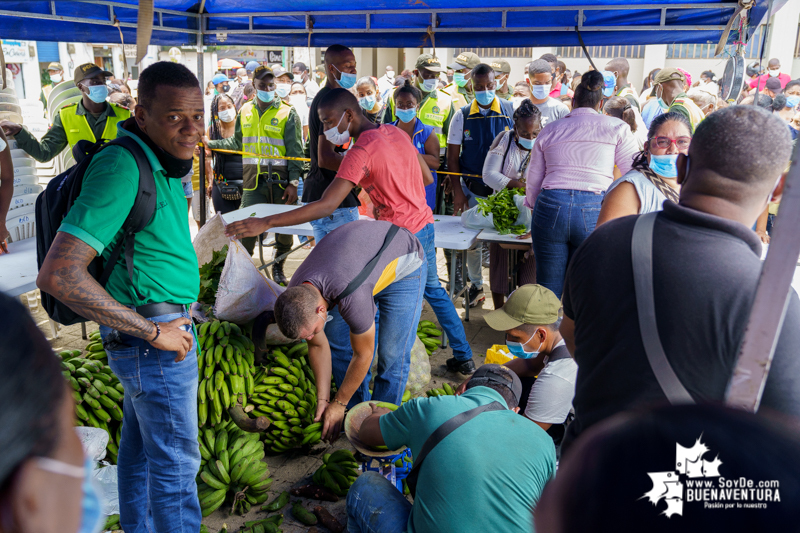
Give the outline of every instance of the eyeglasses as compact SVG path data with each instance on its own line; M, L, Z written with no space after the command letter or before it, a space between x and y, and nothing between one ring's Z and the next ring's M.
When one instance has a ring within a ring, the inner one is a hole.
M674 143L679 150L688 149L690 145L691 141L691 137L686 136L682 136L675 139L670 138L665 136L660 136L650 139L658 148L667 149Z

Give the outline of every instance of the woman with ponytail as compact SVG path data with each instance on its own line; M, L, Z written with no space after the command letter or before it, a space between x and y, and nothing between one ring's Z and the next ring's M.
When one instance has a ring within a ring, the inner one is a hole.
M603 112L605 115L614 117L620 119L628 125L636 140L640 150L644 149L644 139L641 139L637 131L637 126L636 115L631 105L625 97L613 96L604 103Z

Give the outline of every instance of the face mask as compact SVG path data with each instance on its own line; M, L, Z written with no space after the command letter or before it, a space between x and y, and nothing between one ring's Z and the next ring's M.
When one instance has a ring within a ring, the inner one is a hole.
M520 145L521 146L525 149L530 151L533 147L535 140L536 139L528 139L518 136L518 141Z
M533 97L540 100L548 97L551 90L551 83L546 85L530 85L531 91Z
M495 90L487 90L485 91L479 91L475 93L475 98L479 104L485 106L491 104L495 97Z
M513 107L514 111L515 110L520 106L522 102L525 98L523 97L512 97L511 100Z
M395 71L389 70L391 71L386 71L386 76L391 79L395 77Z
M785 104L787 108L793 108L797 107L800 102L800 95L790 95L792 96L788 96L786 100L786 104Z
M225 93L229 92L230 88L230 86L226 84L222 86L222 92Z
M279 98L283 98L289 95L289 94L291 90L291 85L289 84L277 84L276 87L276 91L275 91Z
M301 94L294 94L289 97L289 102L293 107L298 108L302 106L308 106L306 96Z
M397 117L404 123L408 123L412 121L416 116L416 109L412 108L410 109L397 109L396 112Z
M780 70L778 69L776 70L769 70L768 73L770 77L778 77L780 73Z
M677 178L677 169L676 162L679 154L669 155L657 155L651 154L649 166L655 173L663 177L670 178Z
M275 95L275 91L267 91L257 90L257 95L258 99L265 103L268 103L273 101Z
M338 128L345 116L345 114L343 114L336 126L324 131L324 134L327 140L336 146L340 146L346 144L350 140L349 125L347 129L343 132L339 132Z
M421 90L426 93L432 92L436 87L437 80L435 78L426 80L419 77L418 81L418 85Z
M88 95L89 99L96 103L100 103L104 102L108 95L108 87L105 85L96 85L88 87L89 93Z
M236 117L236 113L235 109L230 108L218 112L218 116L221 121L227 123L232 122Z
M520 343L511 341L507 341L507 345L510 353L514 356L521 359L529 359L537 357L539 355L543 342L539 346L536 351L530 351L530 352L525 349L525 345L537 334L535 333L524 343Z
M464 87L467 83L468 80L465 79L465 75L462 73L454 73L453 78L454 83L459 87Z
M101 502L94 485L92 477L93 467L92 461L87 458L82 468L60 461L45 457L36 458L38 468L52 473L80 479L83 479L82 488L83 496L81 504L82 513L80 527L77 533L97 533L101 531L104 523L104 517L102 513Z
M341 88L348 89L352 88L355 84L357 80L356 74L346 73L342 72L334 65L333 67L340 73L340 77L337 81Z
M359 104L364 110L369 111L374 108L376 103L376 99L374 95L368 95L359 99Z
M63 78L62 74L53 74L49 76L51 77L50 78L53 83L59 83L61 82Z

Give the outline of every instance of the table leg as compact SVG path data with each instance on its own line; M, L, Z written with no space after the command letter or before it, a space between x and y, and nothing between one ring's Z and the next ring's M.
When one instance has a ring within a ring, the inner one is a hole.
M508 290L509 294L515 290L516 286L516 282L514 274L514 260L516 256L516 250L510 249L508 251Z
M469 293L467 279L467 262L466 251L463 250L459 252L462 258L462 278L464 281L464 296L465 318L465 322L469 321L470 310Z
M257 237L259 254L259 258L261 262L262 268L265 264L263 253L263 233Z

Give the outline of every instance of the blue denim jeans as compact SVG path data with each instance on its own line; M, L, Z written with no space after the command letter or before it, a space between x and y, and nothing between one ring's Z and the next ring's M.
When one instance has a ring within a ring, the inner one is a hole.
M410 354L416 338L416 327L420 317L427 270L427 265L425 261L422 266L408 276L392 283L374 297L378 310L376 317L376 352L372 357L378 356L377 370L372 397L377 401L385 401L400 405L410 370ZM350 330L336 307L328 313L333 318L325 325L325 332L331 351L333 376L337 387L341 386L352 358L353 352L350 341ZM348 406L352 407L359 403L370 400L369 385L372 372L368 372L364 380L352 397Z
M480 289L483 285L482 268L482 252L481 243L466 252L467 269L467 273L470 283ZM462 177L462 190L466 197L470 208L477 206L477 199L486 197L478 196L468 189L464 183L464 179Z
M346 501L348 518L347 529L349 533L406 533L412 505L395 486L378 473L369 471L360 475L349 489Z
M432 308L439 323L449 339L455 358L464 361L472 359L472 350L466 339L465 329L452 301L440 282L437 268L434 226L431 222L415 235L422 244L425 251L427 263L427 276L424 294L424 298Z
M196 481L201 459L198 444L197 404L198 370L196 341L183 361L175 364L176 353L158 350L144 340L116 332L105 326L99 326L109 360L109 365L124 387L123 422L118 460L118 484L121 526L128 533L196 533L200 529L201 518ZM168 322L184 316L188 318L188 312L150 318L155 322Z
M532 246L536 262L536 278L538 283L551 290L560 298L562 294L567 267L572 254L596 227L604 193L572 190L553 190L545 189L540 192L533 213Z
M335 229L349 222L355 221L359 219L359 214L357 206L350 208L337 208L330 216L309 222L311 223L314 233L315 243L317 244L329 233Z

